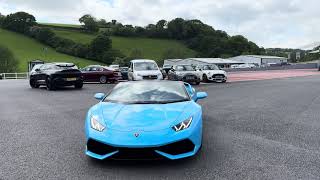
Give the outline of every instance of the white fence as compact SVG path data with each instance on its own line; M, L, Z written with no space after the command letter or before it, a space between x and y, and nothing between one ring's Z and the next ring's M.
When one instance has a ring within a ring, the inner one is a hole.
M3 80L10 79L28 79L29 75L29 73L0 73L0 79L2 78Z

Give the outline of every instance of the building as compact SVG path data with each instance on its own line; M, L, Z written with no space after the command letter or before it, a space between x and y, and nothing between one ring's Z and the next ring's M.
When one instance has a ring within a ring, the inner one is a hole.
M164 60L164 65L171 65L186 64L195 65L193 66L202 65L208 65L213 64L217 65L222 68L227 68L231 66L231 65L238 64L243 64L243 63L228 59L214 58L189 58L187 59L172 59Z
M263 66L267 66L271 64L278 64L287 63L288 61L288 59L284 57L270 56L252 55L243 55L239 56L227 59L229 60L244 64L254 64L260 67Z

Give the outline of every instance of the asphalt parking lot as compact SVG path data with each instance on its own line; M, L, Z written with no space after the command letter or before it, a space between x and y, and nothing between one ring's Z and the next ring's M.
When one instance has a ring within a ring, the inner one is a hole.
M207 84L198 86L197 89L208 92L209 97L201 102L204 112L204 137L202 151L195 157L177 161L100 161L89 159L84 153L85 144L84 129L84 117L89 107L97 102L93 97L94 93L108 91L113 85L88 84L81 90L67 89L51 92L44 89L30 89L26 80L0 81L0 163L0 179L127 179L262 179L319 179L320 175L320 110L320 76L314 76L221 84Z

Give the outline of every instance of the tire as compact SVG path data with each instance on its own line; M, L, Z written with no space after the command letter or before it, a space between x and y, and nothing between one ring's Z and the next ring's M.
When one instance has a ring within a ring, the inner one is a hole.
M39 85L38 85L34 79L30 79L29 83L32 89L33 88L38 88L41 86Z
M83 87L83 82L78 82L80 83L76 83L75 86L76 89L82 89Z
M200 81L199 81L195 83L197 84L195 85L200 85Z
M101 76L99 80L100 83L102 84L106 84L108 81L106 76Z
M228 80L223 80L222 83L226 83L227 81Z
M206 74L204 74L203 77L202 81L206 83L210 82L209 81L208 78Z
M46 82L47 90L51 91L56 90L56 86L55 86L54 82L51 81L49 77L47 77Z

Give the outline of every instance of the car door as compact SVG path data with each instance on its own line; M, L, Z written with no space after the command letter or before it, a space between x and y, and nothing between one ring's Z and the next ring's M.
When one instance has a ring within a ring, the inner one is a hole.
M81 68L82 75L84 79L84 81L89 81L89 73L90 67L86 67L82 69Z
M48 64L44 64L46 65L41 66L40 70L37 72L36 77L38 84L40 84L45 85L46 83L47 75L46 71L47 72L50 67L50 65Z
M129 79L133 80L133 64L131 61L130 66L128 70L128 75Z
M97 68L95 67L89 67L86 72L87 81L92 82L96 82L97 80L97 73L96 75L97 71L96 73Z

